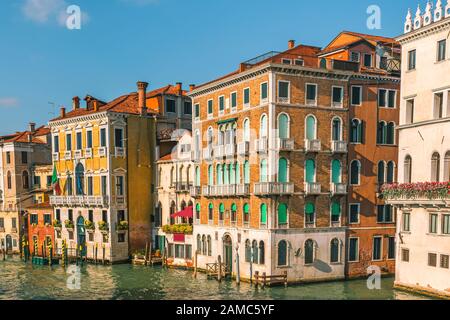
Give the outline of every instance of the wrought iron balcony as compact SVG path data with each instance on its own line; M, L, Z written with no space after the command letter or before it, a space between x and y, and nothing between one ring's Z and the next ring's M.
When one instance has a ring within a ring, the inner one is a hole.
M294 139L280 139L282 138L278 139L278 149L281 151L293 151L295 146Z
M178 193L188 193L190 190L190 185L192 185L188 182L177 182L175 185L175 191Z
M255 141L255 150L259 153L267 153L268 151L268 140L267 138L263 138Z
M310 140L306 139L305 142L305 151L308 152L320 152L321 150L321 141L319 140Z
M292 183L287 183L269 182L265 182L263 183L255 183L254 188L254 194L260 196L285 195L292 195L294 192L294 184Z
M242 156L246 156L249 155L250 151L250 144L247 140L246 142L239 143L237 147L238 151L238 154Z
M320 195L321 193L321 185L318 183L311 183L305 182L305 194L308 195Z
M347 142L343 141L332 141L331 144L332 152L335 153L347 153L348 151L348 149Z
M330 188L332 194L335 195L345 195L348 193L347 190L347 185L340 183L331 183Z

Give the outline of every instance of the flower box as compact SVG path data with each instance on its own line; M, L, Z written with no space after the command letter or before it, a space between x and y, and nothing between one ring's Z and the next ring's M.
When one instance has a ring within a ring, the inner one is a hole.
M388 200L399 199L406 199L411 200L420 199L437 200L450 199L450 182L422 182L418 183L394 184L389 184L383 185L381 191L383 198Z

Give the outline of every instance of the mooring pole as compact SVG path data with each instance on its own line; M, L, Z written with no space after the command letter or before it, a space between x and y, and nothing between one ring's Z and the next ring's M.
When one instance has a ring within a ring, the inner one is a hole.
M98 243L95 243L95 255L94 253L95 259L95 263L97 266L98 260L97 262L98 254Z
M194 260L194 278L197 278L197 274L198 262L198 254L199 254L198 250L195 251Z
M221 282L222 278L222 264L221 257L219 254L218 259L218 281Z
M103 251L102 262L103 266L105 263L105 248L106 250L105 245L104 243L102 246Z
M236 252L236 284L239 285L240 285L240 269L239 262L240 264L239 260L240 260L239 254L237 249Z

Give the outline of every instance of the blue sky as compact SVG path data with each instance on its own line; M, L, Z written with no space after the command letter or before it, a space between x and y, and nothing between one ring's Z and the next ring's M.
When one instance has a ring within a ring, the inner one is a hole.
M319 1L286 0L30 0L1 0L0 8L0 134L23 130L28 122L46 123L62 105L71 107L71 98L76 95L83 97L88 93L106 101L128 92L135 91L136 80L149 81L151 88L182 81L185 87L192 83L199 84L236 69L239 63L271 50L286 50L288 39L294 39L299 43L324 46L341 31L345 30L389 36L401 35L407 8L418 6L416 1L369 0ZM80 5L84 19L81 30L68 30L60 21L61 10L72 4ZM368 5L377 4L381 9L381 30L368 30L366 25Z

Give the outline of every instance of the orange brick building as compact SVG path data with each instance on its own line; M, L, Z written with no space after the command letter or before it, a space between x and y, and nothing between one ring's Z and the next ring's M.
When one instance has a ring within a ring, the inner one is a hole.
M55 249L55 229L53 225L53 208L47 200L46 202L32 205L27 208L28 216L28 233L29 249L31 254L42 256L43 254L42 250L45 248L45 255L49 255L47 249L49 245L52 245L54 251ZM34 244L37 239L38 249L37 254L35 251Z

